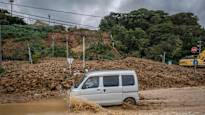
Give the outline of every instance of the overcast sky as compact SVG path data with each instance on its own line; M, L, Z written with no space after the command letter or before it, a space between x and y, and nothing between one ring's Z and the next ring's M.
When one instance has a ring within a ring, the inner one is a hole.
M72 12L76 12L80 13L93 15L102 16L102 17L109 14L111 12L127 12L141 8L145 8L153 10L163 10L168 13L172 14L180 12L192 12L199 17L199 23L204 26L205 26L205 0L14 0L16 4L22 4L26 5L52 9L65 11ZM49 13L53 19L63 20L93 26L98 26L101 19L102 18L97 18L78 15L69 14L52 12L48 11L34 9L21 7L17 6L12 6L14 7L14 11L18 11L35 15L44 16L48 16ZM10 5L0 4L0 7L10 9ZM2 2L9 2L9 0L0 0Z

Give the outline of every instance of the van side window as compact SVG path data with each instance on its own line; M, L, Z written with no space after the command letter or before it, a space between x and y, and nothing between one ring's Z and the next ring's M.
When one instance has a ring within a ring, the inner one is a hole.
M122 75L122 86L129 86L134 85L134 76L132 75Z
M83 84L82 89L95 88L99 87L99 77L98 77L94 76L96 77L91 77L87 79L85 83Z
M119 86L119 76L117 75L114 75L110 76L103 76L103 83L104 87L112 87Z

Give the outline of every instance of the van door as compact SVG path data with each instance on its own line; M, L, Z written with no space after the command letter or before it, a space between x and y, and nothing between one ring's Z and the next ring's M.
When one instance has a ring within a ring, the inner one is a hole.
M94 77L89 77L83 84L81 90L81 96L86 99L92 101L96 101L94 102L99 103L101 101L101 97L100 82L100 77L98 76L92 76Z
M102 104L108 105L119 104L122 102L122 88L120 84L119 75L110 75L108 76L103 76L103 80L102 93Z
M135 98L135 99L137 102L139 98L138 91L138 86L137 77L136 77L133 75L121 75L122 81L122 86L123 100L127 98L127 97L131 97Z

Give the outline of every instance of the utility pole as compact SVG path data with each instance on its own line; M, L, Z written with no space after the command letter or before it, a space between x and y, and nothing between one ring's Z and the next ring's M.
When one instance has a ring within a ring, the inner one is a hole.
M85 37L83 35L83 70L85 70Z
M198 48L199 54L201 53L202 45L202 41L201 40L197 42L199 44L197 45L199 49Z
M166 52L163 52L163 63L167 62L166 61Z
M49 25L50 27L51 18L50 14L48 14L49 21Z
M72 73L72 64L74 60L75 59L71 57L71 53L69 56L69 52L68 39L68 34L66 37L66 42L67 54L66 53L67 57L67 61L69 65L70 72L70 76Z
M198 56L194 55L194 73L196 73L197 65L198 63L196 57Z
M55 37L56 36L52 35L52 55L54 58L55 54Z
M112 48L116 47L115 46L115 44L111 33L110 35L112 43Z
M68 60L69 55L68 44L68 36L66 36L66 46L67 50L66 55Z
M28 41L27 40L27 45L28 49L29 57L30 64L33 64L32 56L30 46Z
M69 52L68 48L69 50L68 45L68 35L66 35L66 49L67 49L66 53L67 61L69 58ZM70 75L72 72L71 67L71 63L69 63L69 65ZM70 61L69 60L69 62L70 62Z
M14 0L10 0L11 10L11 15L12 17L13 5Z

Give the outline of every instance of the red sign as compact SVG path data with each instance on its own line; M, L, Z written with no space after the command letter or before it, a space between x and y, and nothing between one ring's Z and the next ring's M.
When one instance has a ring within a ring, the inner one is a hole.
M197 53L198 48L196 47L192 47L191 50L192 53Z

